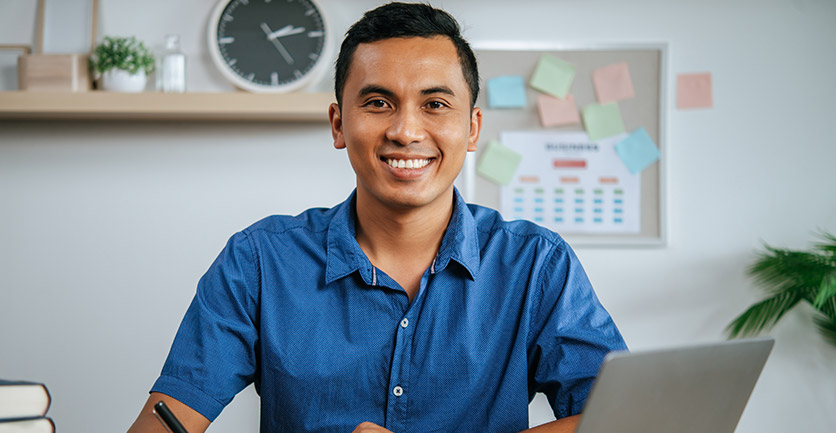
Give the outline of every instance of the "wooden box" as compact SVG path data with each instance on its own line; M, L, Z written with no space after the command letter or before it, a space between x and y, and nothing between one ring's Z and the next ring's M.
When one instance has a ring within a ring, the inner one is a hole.
M84 92L92 88L88 62L89 55L83 54L33 54L20 56L18 60L18 82L20 90L31 91L76 92Z

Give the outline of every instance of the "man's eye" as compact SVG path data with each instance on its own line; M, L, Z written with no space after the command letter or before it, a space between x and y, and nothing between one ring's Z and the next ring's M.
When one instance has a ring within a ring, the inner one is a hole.
M447 106L443 103L439 101L432 101L427 104L428 108L433 109L440 109L445 107Z
M388 106L387 102L381 99L374 99L376 100L371 100L365 104L369 106L376 108L384 108Z

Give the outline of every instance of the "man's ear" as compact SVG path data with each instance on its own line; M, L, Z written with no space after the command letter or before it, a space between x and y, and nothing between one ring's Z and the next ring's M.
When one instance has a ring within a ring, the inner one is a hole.
M472 152L477 151L477 146L482 124L482 113L480 107L474 107L471 114L470 133L468 143L467 151Z
M340 107L336 102L329 105L329 112L328 112L332 135L334 142L334 147L337 149L344 149L346 146L343 133Z

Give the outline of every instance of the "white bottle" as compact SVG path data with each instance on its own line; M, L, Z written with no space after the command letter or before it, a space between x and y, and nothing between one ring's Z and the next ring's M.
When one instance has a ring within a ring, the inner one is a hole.
M158 77L160 78L159 88L162 92L171 93L181 93L185 92L185 56L180 50L180 40L179 35L167 35L165 46L166 48L162 58Z

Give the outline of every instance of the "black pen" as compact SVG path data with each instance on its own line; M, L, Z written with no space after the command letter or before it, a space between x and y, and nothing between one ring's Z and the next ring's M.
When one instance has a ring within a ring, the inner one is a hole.
M167 431L174 433L188 433L179 421L162 400L155 404L153 411L155 415L166 428Z

